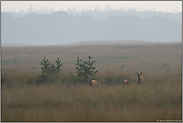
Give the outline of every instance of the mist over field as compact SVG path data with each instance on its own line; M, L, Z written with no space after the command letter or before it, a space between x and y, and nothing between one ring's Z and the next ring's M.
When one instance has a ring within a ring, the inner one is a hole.
M97 12L99 11L79 12L76 13L72 12L59 11L48 14L29 13L24 15L2 12L1 15L2 20L1 21L2 29L1 34L2 38L1 41L2 45L49 45L68 44L81 42L106 41L124 41L132 40L152 42L180 42L182 37L182 12L177 14L158 12L153 12L119 11Z

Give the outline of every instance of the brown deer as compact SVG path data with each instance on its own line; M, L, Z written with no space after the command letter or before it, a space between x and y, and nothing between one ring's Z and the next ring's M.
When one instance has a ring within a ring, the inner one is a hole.
M95 75L91 75L87 74L87 75L89 78L90 86L97 86L98 84L96 80L92 80L92 77Z
M121 75L121 79L124 86L125 84L127 86L129 82L125 77L124 79Z
M144 78L141 76L142 72L140 74L136 73L137 77L138 75L138 81L137 79L138 84L143 83L144 83Z

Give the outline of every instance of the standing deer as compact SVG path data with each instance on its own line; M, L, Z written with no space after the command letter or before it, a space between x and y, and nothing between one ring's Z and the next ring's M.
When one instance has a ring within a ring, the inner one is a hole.
M124 86L125 84L127 86L129 82L125 77L124 79L121 75L121 79Z
M96 80L92 80L92 77L95 75L91 75L87 74L87 75L89 78L90 86L94 86L98 85L97 81Z
M138 81L137 79L138 83L138 84L143 83L144 79L141 75L143 73L141 72L140 74L136 73L138 77Z
M129 82L125 77L124 79L121 75L121 79L124 86L125 84L127 86ZM121 65L121 71L123 69L123 65Z

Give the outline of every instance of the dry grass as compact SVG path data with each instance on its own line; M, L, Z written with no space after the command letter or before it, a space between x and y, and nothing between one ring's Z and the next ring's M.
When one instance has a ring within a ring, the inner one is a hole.
M128 87L118 86L99 86L96 88L92 88L86 85L82 85L74 86L67 87L61 84L43 85L38 85L24 86L13 88L6 87L2 88L2 121L154 121L162 119L181 119L181 83L171 84L160 84L156 83L151 85L147 84L141 85L129 85Z
M68 46L40 47L27 47L15 48L2 47L2 74L1 105L2 103L1 121L153 121L169 119L170 120L182 120L182 98L181 67L181 44L148 44L144 45L104 45L84 46ZM80 79L76 77L74 64L78 55L80 57L85 61L90 54L96 62L94 65L99 71L95 78L99 84L97 88L90 88L88 80L83 80L88 84L83 84L79 83ZM37 81L42 79L40 69L33 70L31 65L38 64L44 56L48 57L50 61L54 62L59 57L63 63L62 71L57 75L55 75L45 84L36 84ZM136 72L143 72L144 84L139 85L138 86ZM130 81L128 87L122 86L120 79L121 75L127 78ZM70 71L75 75L74 79L80 84L72 85L73 81L70 75ZM120 70L122 63L124 66L123 70Z
M2 120L5 121L38 121L46 122L53 121L57 121L55 122L64 121L114 121L152 121L156 122L158 120L176 120L178 119L180 123L181 115L181 109L179 108L152 108L148 109L140 108L136 106L134 106L126 109L114 108L107 108L109 107L103 108L99 107L99 108L94 107L94 108L88 107L90 108L82 107L76 107L72 108L64 107L45 107L47 108L39 107L35 108L35 107L24 109L26 108L12 108L14 109L8 108L3 108L4 112L4 114L8 114L7 115L2 117L4 119L9 119L7 120Z

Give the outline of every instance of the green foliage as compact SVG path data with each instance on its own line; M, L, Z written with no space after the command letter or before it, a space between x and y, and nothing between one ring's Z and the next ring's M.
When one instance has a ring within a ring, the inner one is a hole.
M81 77L85 77L86 78L88 73L90 75L94 75L99 71L94 69L96 69L96 67L93 67L93 65L95 61L91 61L92 57L91 56L87 57L90 59L87 61L81 61L83 60L78 58L80 57L77 57L77 62L75 63L76 67L76 71L77 75Z
M59 61L59 58L55 61L57 66L54 65L54 62L52 65L51 62L48 61L48 58L47 60L45 56L43 60L42 58L41 65L43 65L43 67L41 67L43 75L45 73L59 73L60 70L61 72L61 67L63 63L62 64L60 59Z
M50 64L51 66L51 62L48 61L48 58L47 60L45 56L43 60L42 58L41 65L43 65L43 67L41 67L43 73L49 73L51 71Z

